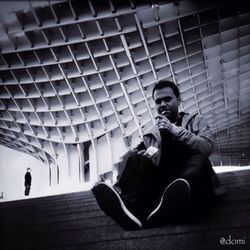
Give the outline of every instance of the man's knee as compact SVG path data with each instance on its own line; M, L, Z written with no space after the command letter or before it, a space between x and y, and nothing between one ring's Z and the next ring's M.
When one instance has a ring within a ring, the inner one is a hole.
M193 165L206 166L211 166L211 163L207 156L205 156L202 154L197 154L190 156L190 157L187 162L187 164Z
M149 171L153 171L151 170L155 169L152 162L148 157L134 153L129 156L126 161L125 164L123 163L125 166L123 170L119 174L120 177L126 175L126 176L129 175L138 176L138 178L142 175L148 172Z
M127 160L126 164L127 166L125 167L134 166L132 167L145 166L149 166L153 165L152 160L146 156L139 154L134 154L130 156Z
M208 158L201 154L198 154L191 156L186 162L184 167L182 171L181 177L190 180L199 180L210 179L212 171L212 167L211 163Z

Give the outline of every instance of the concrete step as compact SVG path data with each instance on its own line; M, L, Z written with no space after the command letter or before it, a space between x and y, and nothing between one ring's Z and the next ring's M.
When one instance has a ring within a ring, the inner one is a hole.
M125 231L102 212L99 208L91 192L83 192L54 196L2 203L0 204L1 220L1 234L2 238L1 249L7 250L22 249L116 249L193 249L223 249L219 239L222 237L228 238L230 234L237 239L248 238L248 245L250 241L249 231L250 229L250 186L248 182L250 175L250 171L242 171L236 172L220 174L221 182L226 187L227 192L222 201L215 206L210 212L205 214L201 217L176 225L169 224L162 228L152 229L146 229L135 231ZM241 244L238 249L249 249L246 244ZM228 245L226 249L231 249Z

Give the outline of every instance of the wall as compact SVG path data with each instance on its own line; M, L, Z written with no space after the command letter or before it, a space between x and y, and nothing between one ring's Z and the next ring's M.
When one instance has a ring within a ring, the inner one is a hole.
M43 190L49 187L49 171L48 167L44 165L41 161L39 161L35 158L27 154L16 151L0 145L0 196L3 191L4 193L4 200L0 199L0 201L12 199L19 199L28 198L24 196L24 176L26 172L27 167L31 167L32 184L29 198L39 196Z

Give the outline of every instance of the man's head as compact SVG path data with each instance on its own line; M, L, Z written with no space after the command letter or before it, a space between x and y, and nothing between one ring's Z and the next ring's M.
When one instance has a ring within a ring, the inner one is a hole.
M27 172L31 172L31 169L29 168L27 168Z
M152 96L154 100L156 105L156 109L158 113L163 115L167 117L171 122L176 122L176 120L178 116L178 108L180 104L180 95L178 87L173 83L173 82L165 80L159 81L161 82L156 83L154 87L152 92Z

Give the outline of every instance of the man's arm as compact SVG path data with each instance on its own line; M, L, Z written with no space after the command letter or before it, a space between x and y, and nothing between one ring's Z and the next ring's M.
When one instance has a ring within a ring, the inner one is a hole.
M212 136L208 123L204 117L198 116L200 117L195 117L192 119L196 119L197 125L197 134L191 132L184 128L180 127L177 126L171 123L170 122L166 117L162 118L165 122L161 122L161 125L165 127L173 137L175 140L186 146L191 150L198 153L202 153L203 155L208 156L212 153L214 148L214 144L212 138ZM162 125L162 124L167 123L165 124L167 125Z

